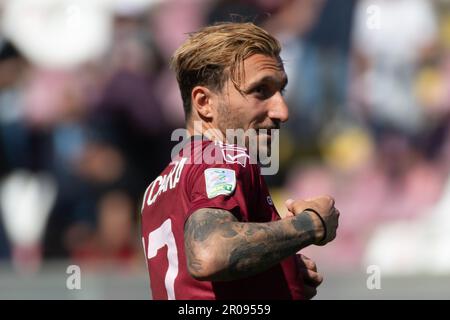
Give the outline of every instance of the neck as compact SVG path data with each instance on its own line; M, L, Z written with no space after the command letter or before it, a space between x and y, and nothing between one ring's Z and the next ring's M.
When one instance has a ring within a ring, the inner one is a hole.
M213 126L210 122L206 122L199 120L191 120L193 121L188 121L186 128L189 136L199 135L203 136L212 141L216 141L225 142L224 139L225 141L224 135L221 130L216 127Z

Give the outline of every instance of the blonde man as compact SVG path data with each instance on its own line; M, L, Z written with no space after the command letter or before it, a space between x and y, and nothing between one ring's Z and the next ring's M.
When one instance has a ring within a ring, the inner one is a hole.
M231 129L252 130L256 132L258 140L270 145L272 130L277 130L288 118L288 109L281 93L288 82L279 55L281 49L278 41L262 29L251 23L225 23L204 28L190 36L172 57L172 66L177 76L186 116L186 127L190 137L186 144L188 152L181 152L146 190L142 213L142 232L150 279L151 289L154 299L304 299L313 297L322 278L311 260L296 254L300 249L313 244L324 245L335 238L339 214L331 197L325 196L306 201L289 199L286 203L290 215L282 220L272 202L258 164L253 162L244 146L233 146L226 138L226 131ZM212 156L214 161L201 161L205 152Z

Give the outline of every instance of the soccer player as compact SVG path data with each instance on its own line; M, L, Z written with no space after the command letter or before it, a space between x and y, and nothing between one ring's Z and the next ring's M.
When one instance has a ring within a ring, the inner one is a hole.
M286 205L290 214L282 220L273 204L258 164L253 162L245 147L231 144L226 139L226 129L256 130L258 139L270 145L272 129L278 129L288 118L288 109L281 93L288 82L279 56L280 43L265 31L251 23L224 23L206 27L191 35L174 54L171 62L177 76L186 116L186 127L190 137L184 147L162 173L148 187L144 196L142 211L142 237L150 278L151 291L154 299L311 299L322 279L313 261L296 253L301 249L312 244L323 245L335 239L339 215L331 197L324 196L308 200L287 200ZM215 161L206 161L205 153Z

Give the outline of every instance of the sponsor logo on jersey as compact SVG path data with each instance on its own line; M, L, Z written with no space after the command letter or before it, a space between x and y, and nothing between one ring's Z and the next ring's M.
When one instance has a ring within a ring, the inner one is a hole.
M236 178L235 171L230 169L220 168L209 168L204 171L206 188L208 198L210 199L219 195L230 195L234 192L236 185Z

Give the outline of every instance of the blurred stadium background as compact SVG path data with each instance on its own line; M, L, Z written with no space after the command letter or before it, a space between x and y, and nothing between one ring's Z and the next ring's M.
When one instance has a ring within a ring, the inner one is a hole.
M280 174L267 177L278 209L282 212L285 198L303 198L326 193L333 195L342 214L337 240L326 246L309 248L303 252L315 260L326 278L316 299L450 299L450 0L32 0L2 0L0 9L0 299L146 299L150 298L139 229L141 199L146 187L169 162L171 146L170 135L175 128L183 127L183 110L174 75L168 69L168 58L189 32L216 21L251 20L274 34L283 44L282 56L289 79L286 95L290 108L290 119L281 132ZM68 265L78 265L81 269L81 290L67 290ZM367 289L368 267L373 265L381 271L381 290Z

